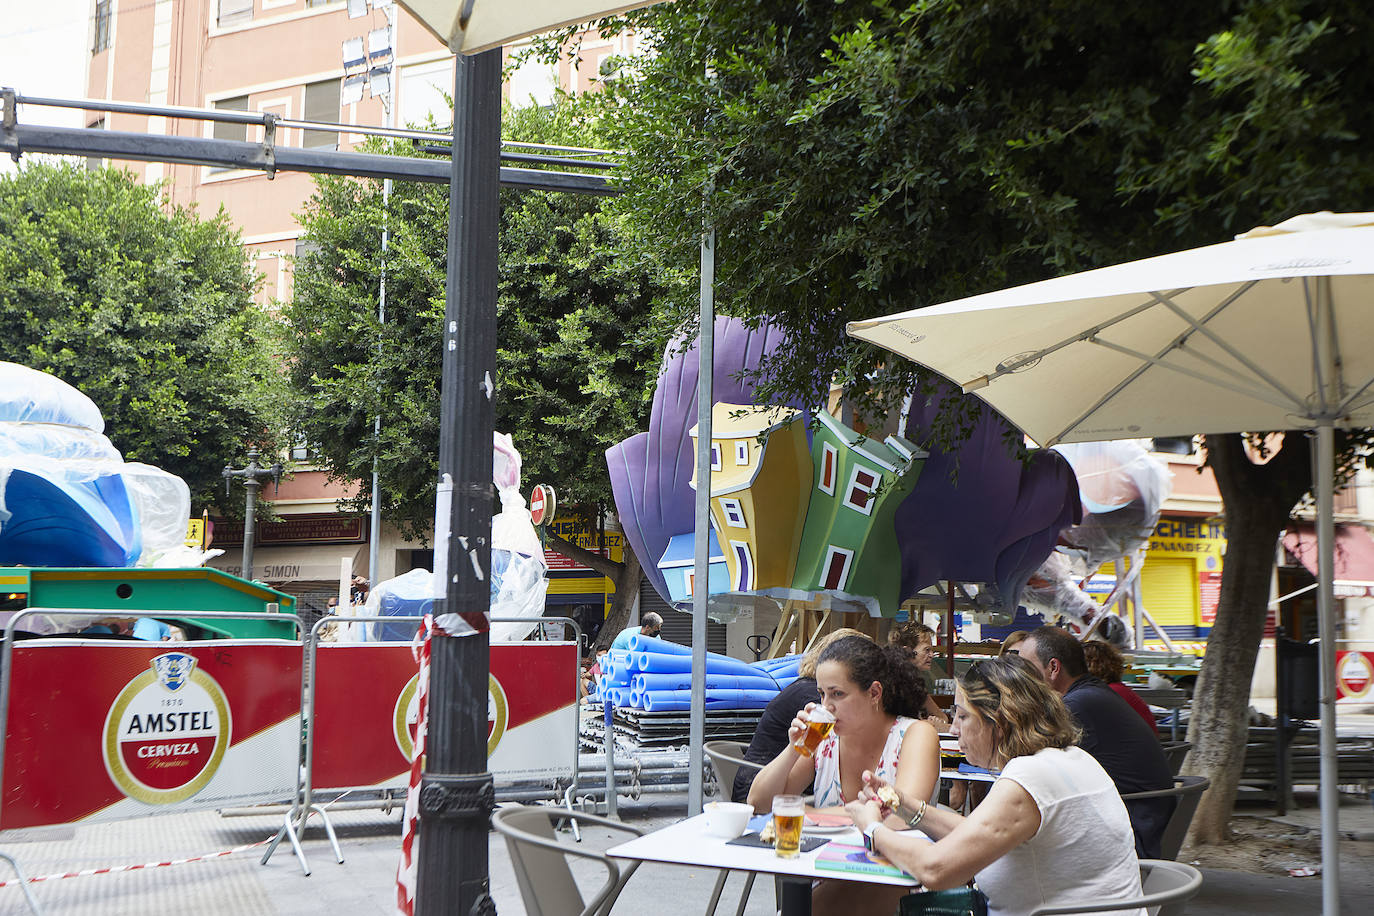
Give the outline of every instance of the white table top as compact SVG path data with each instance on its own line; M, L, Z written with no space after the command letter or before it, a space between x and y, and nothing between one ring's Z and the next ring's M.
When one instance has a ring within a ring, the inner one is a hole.
M606 853L615 858L813 878L827 878L899 886L918 886L916 879L906 876L900 877L847 873L815 868L815 861L823 846L789 859L779 858L772 849L730 845L728 840L705 833L705 815L699 815L611 848ZM852 828L841 833L823 835L828 839L850 845L863 845L859 830Z

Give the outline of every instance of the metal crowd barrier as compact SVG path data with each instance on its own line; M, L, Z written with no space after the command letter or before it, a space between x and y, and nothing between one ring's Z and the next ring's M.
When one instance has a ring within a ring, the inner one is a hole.
M296 794L279 830L262 857L261 863L266 865L283 838L287 839L305 875L312 873L300 841L311 813L318 815L327 835L337 862L345 861L326 807L316 803L315 796L318 791L364 791L356 787L316 787L314 775L316 687L317 658L321 633L328 624L412 623L418 628L423 622L423 616L369 616L329 615L318 620L311 629L304 646L305 656L302 668L301 717L303 760L300 768ZM574 715L571 739L574 753L570 783L562 791L562 804L572 811L580 781L580 748L579 717ZM497 800L535 800L558 796L558 783L555 779L553 789L512 787L508 789L497 788ZM395 804L391 792L408 790L408 778L394 786L368 786L365 791L381 793L381 798L352 804L350 808L378 808ZM532 620L541 624L547 622L570 624L574 631L573 644L581 646L581 628L574 619L566 617L540 617ZM340 644L359 647L410 645L401 641L344 640ZM580 708L580 648L572 671L574 703ZM492 617L491 623L530 623L531 618ZM574 821L573 828L580 842L580 835Z

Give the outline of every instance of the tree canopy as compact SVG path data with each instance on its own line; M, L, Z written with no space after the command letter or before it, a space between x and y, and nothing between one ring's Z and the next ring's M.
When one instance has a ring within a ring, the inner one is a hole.
M296 265L295 300L286 309L294 343L291 376L300 397L293 419L333 475L344 480L370 480L373 456L378 456L383 515L411 536L424 537L432 523L436 477L448 187L396 182L390 199L385 323L376 320L384 205L381 182L322 177L302 219L308 250ZM501 197L496 429L512 434L524 461L523 481L553 483L563 504L610 505L610 489L603 452L610 445L644 428L660 344L650 323L651 304L666 284L643 266L617 257L618 220L602 214L599 199L562 193L505 190ZM504 139L589 147L600 140L573 100L564 100L552 109L528 108L504 112ZM373 417L382 417L380 437L373 435ZM370 496L364 491L356 501L361 509Z
M256 281L236 232L222 213L207 221L188 209L166 205L157 188L141 185L127 172L31 162L15 174L0 177L0 317L6 332L0 340L0 358L53 374L89 395L105 416L107 434L128 460L146 462L183 477L197 502L213 502L222 485L221 469L241 460L249 445L271 446L278 438L282 382L275 322L253 302Z
M602 24L608 30L637 26L652 52L625 62L603 96L609 140L628 151L625 194L618 200L640 257L681 272L693 268L703 219L717 231L717 296L720 313L769 318L789 330L795 345L763 368L763 393L775 401L802 391L818 404L834 379L861 401L873 392L893 398L910 390L915 369L843 336L845 323L1046 277L1226 239L1234 233L1316 207L1348 208L1369 184L1369 157L1356 135L1367 100L1364 36L1370 12L1358 3L1311 4L1294 0L1215 0L1183 6L1160 1L1116 7L1082 0L995 3L796 0L678 0ZM689 289L672 298L675 318L690 322L696 305Z
M791 344L761 368L760 396L777 403L799 395L816 404L836 381L859 406L878 414L919 380L915 366L845 337L844 322L912 309L1002 287L1228 239L1236 233L1311 210L1373 210L1374 149L1364 136L1374 105L1368 57L1374 9L1355 0L1212 0L1115 5L1079 0L966 3L959 0L678 0L601 23L606 32L636 27L652 52L623 63L603 95L612 143L627 149L626 192L617 202L639 256L674 272L691 270L704 223L717 231L717 301L721 313L767 319L790 332ZM1236 436L1207 438L1228 514L1229 544L1218 614L1197 694L1189 767L1213 777L1196 822L1205 841L1222 838L1237 784L1250 679L1263 625L1275 538L1312 478L1304 442L1290 435L1282 459L1255 466ZM684 326L694 319L694 296L669 295L669 316ZM935 437L958 440L964 412L950 409ZM1344 465L1357 453L1358 434L1345 438ZM567 32L544 46L551 54Z

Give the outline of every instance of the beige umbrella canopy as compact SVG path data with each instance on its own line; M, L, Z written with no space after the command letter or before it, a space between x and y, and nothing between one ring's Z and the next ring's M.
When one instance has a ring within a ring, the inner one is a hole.
M1095 270L848 325L847 332L916 361L975 393L1040 444L1203 433L1315 429L1320 581L1323 896L1326 914L1339 911L1338 883L1332 595L1333 429L1374 427L1374 214L1316 213L1252 231L1234 241Z
M399 0L400 4L455 53L474 54L504 45L526 37L570 25L587 22L654 4L660 0Z

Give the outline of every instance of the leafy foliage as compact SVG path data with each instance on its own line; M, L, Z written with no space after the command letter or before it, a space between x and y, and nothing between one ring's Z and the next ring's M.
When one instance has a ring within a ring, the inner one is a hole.
M721 313L770 318L790 332L795 345L762 368L763 393L773 401L800 392L819 404L833 378L872 410L893 403L920 375L914 367L844 336L845 322L914 308L1037 279L1205 243L1312 208L1348 206L1369 187L1370 156L1356 134L1371 95L1363 57L1370 14L1361 4L1267 0L1109 5L1081 0L1009 0L1000 3L795 0L679 0L601 24L606 31L637 27L653 52L626 62L601 98L616 117L605 119L612 143L627 150L626 193L615 205L626 217L639 256L678 273L692 270L703 220L717 229L718 302ZM672 317L685 324L694 316L694 299L685 289L671 299Z
M203 221L191 210L164 205L156 188L138 185L130 174L110 169L95 171L38 162L0 180L0 318L6 330L0 342L0 358L51 373L82 390L103 411L107 434L128 460L156 465L187 480L196 503L215 502L225 464L241 462L248 445L271 447L279 434L282 391L275 322L253 303L255 280L236 232L223 214Z
M793 344L760 369L762 398L776 402L798 395L819 404L833 380L870 413L881 413L921 377L913 365L844 337L844 324L1062 274L1224 240L1239 232L1315 209L1374 210L1374 149L1362 134L1374 120L1369 45L1374 9L1356 0L1210 0L1113 5L1081 0L849 0L679 0L601 23L603 31L637 28L654 53L625 63L601 100L616 113L611 141L627 150L626 193L618 202L641 257L674 272L691 269L702 224L716 228L720 312L769 320L789 331ZM1275 539L1310 467L1296 453L1262 467L1222 457L1212 462L1232 515L1253 523L1233 525L1215 633L1233 640L1204 665L1195 722L1243 722L1246 691L1219 688L1250 683ZM1220 729L1195 728L1193 758L1218 787L1203 803L1206 840L1221 839L1234 796L1239 759ZM968 416L951 400L932 439L957 442ZM1370 436L1363 431L1343 438L1342 468L1347 470ZM671 298L669 316L686 325L696 306L685 292ZM1267 493L1263 512L1231 504L1246 493ZM1239 437L1208 437L1229 457ZM546 54L572 38L569 31L544 44Z
M411 536L422 538L432 522L437 465L441 320L444 313L448 187L396 182L390 199L386 321L377 323L377 300L383 208L382 184L323 176L302 220L310 247L296 268L295 301L286 309L295 345L291 379L302 396L292 422L317 447L324 465L340 480L370 480L374 454L378 456L383 514ZM603 449L646 426L650 380L660 347L648 320L652 302L665 285L644 268L617 256L618 222L602 213L599 199L562 193L502 191L498 309L498 375L495 395L496 429L511 432L524 460L524 481L554 483L563 503L608 504L611 500ZM502 136L517 141L587 146L600 140L572 99L551 108L506 111ZM373 434L373 418L381 415L380 437ZM356 509L368 504L363 492Z

